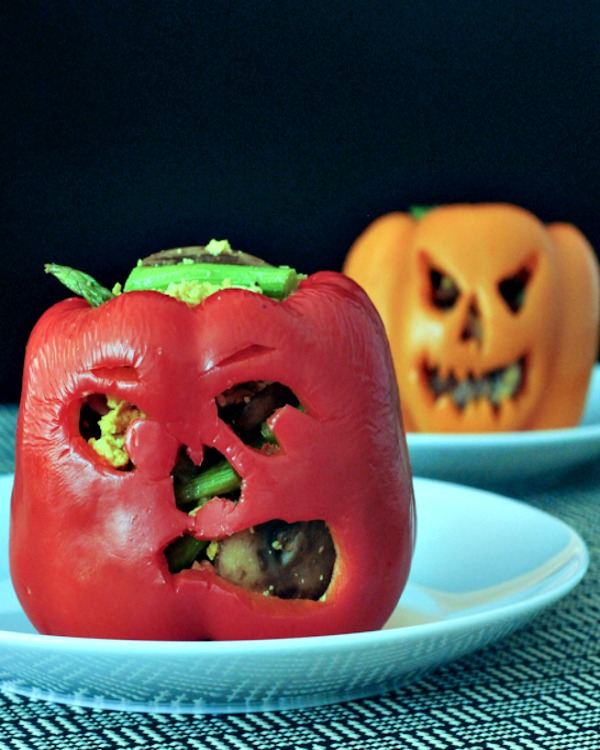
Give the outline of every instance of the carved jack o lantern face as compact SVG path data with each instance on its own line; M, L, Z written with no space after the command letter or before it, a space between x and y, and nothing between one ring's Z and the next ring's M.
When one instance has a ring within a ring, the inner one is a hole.
M11 572L16 590L31 621L42 632L66 635L170 640L264 638L338 633L382 627L397 602L408 575L413 546L414 510L411 481L389 348L381 321L361 288L340 274L321 273L305 279L299 289L282 302L243 289L225 289L193 307L158 292L127 292L93 309L83 300L67 299L45 312L30 338L26 362L11 518ZM106 406L114 423L118 420L127 454L122 469L101 459L88 434ZM224 465L234 485L181 498L179 480L189 471L201 482ZM311 546L303 567L287 566L299 545ZM280 562L290 575L271 582L263 577ZM192 542L199 550L183 565L180 552ZM264 420L275 445L260 439ZM126 401L125 416L115 408ZM204 549L217 546L214 556Z
M474 206L448 206L429 211L419 221L400 213L381 218L358 239L346 261L345 272L363 285L380 310L390 337L407 430L430 432L473 432L506 431L575 424L582 409L597 342L598 277L593 252L575 228L560 224L547 227L526 211L505 204ZM382 263L375 269L365 267L368 251L371 264Z
M553 303L552 268L543 235L536 225L525 222L519 227L512 226L513 242L507 247L502 246L503 227L498 225L498 217L488 217L488 226L475 228L471 223L444 237L435 221L428 225L425 219L415 235L410 254L410 270L414 278L395 323L398 336L405 342L398 355L401 394L409 404L419 430L450 430L459 418L466 431L482 431L492 422L504 430L527 422L546 383L551 348L550 341L558 308Z

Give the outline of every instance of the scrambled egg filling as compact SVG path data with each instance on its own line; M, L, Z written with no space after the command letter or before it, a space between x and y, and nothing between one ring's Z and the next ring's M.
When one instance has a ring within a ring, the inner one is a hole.
M112 466L116 468L124 468L128 465L130 460L125 447L125 434L127 429L134 420L145 418L145 414L128 402L111 396L107 396L107 402L108 412L99 419L98 424L100 438L91 438L87 441L93 449Z
M205 251L210 254L215 256L219 256L225 254L232 254L233 251L230 244L228 240L226 239L221 240L211 239L205 247Z
M164 292L166 294L190 305L197 305L209 296L223 289L232 288L241 288L258 293L262 291L258 285L252 288L235 285L229 279L225 279L219 284L215 284L208 282L204 282L183 280L171 283Z

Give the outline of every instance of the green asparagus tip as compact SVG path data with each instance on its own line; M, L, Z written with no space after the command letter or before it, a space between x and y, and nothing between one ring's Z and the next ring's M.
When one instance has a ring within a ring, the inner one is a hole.
M51 274L72 292L88 301L91 306L96 307L114 297L114 293L104 287L92 277L84 272L65 266L49 263L45 265L45 272Z

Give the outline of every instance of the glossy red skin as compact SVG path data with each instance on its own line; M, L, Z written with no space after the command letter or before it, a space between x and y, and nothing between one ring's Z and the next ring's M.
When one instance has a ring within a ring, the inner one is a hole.
M379 629L394 609L408 576L414 541L415 523L412 483L393 369L383 326L368 298L354 282L334 272L312 275L283 303L238 288L221 291L194 308L157 292L128 292L94 309L81 299L68 299L47 310L33 330L28 346L17 436L16 471L11 510L10 559L12 579L21 605L41 633L104 638L177 640L278 638L330 634ZM168 570L163 549L186 530L202 538L217 539L274 518L293 521L323 519L328 523L337 551L335 572L324 601L284 600L246 591L218 577L210 564L173 575ZM277 380L293 388L307 412L284 406L270 421L282 450L269 457L243 444L217 416L215 396L238 382L263 379ZM170 474L179 445L190 446L198 464L205 446L216 446L244 478L239 503L214 498L193 518L176 508ZM135 470L125 473L104 464L79 434L78 415L81 399L92 393L110 393L134 403L149 416L131 425L127 440Z

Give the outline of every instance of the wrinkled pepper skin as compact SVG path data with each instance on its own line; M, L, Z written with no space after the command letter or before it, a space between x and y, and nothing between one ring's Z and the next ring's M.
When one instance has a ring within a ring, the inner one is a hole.
M276 638L332 634L379 629L393 611L407 579L414 545L415 517L411 476L389 348L380 318L360 287L340 274L322 271L303 280L296 292L281 303L242 289L225 289L193 307L154 291L127 292L93 309L82 299L68 299L50 308L37 323L28 343L17 435L16 472L11 508L10 563L15 592L32 623L41 633L102 638L175 640ZM274 518L290 522L319 518L327 522L337 550L333 577L323 601L282 599L250 592L220 578L210 564L170 574L163 552L167 545L186 531L202 539L219 539ZM283 406L269 421L281 449L270 456L242 443L218 415L214 397L234 384L255 379L277 380L294 389L305 411ZM175 506L171 473L179 446L186 445L198 465L207 446L218 448L243 478L240 501L214 498L192 517ZM132 402L148 416L130 425L126 440L135 469L124 473L102 462L78 431L81 400L92 393L109 393Z

